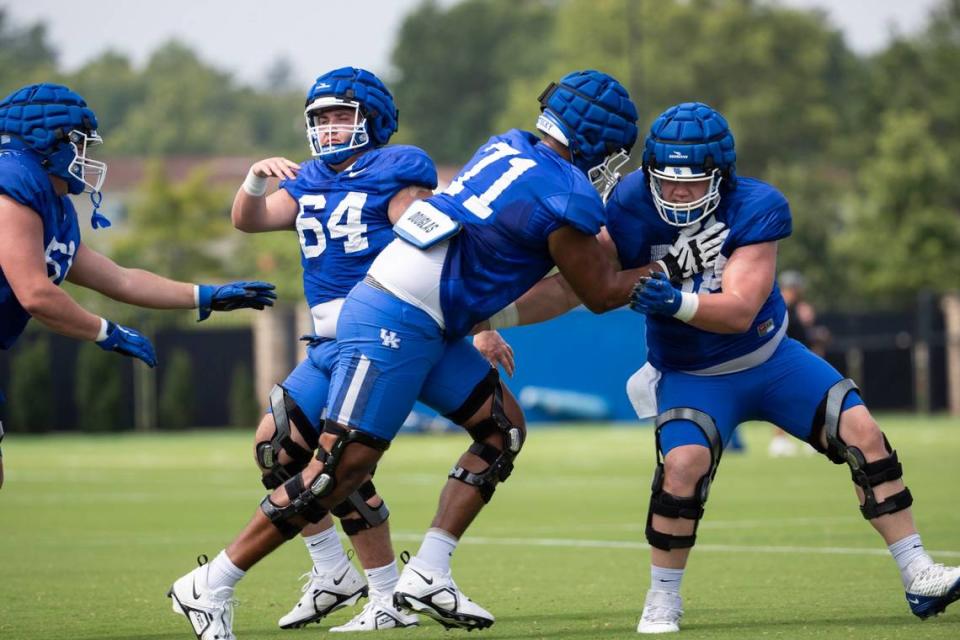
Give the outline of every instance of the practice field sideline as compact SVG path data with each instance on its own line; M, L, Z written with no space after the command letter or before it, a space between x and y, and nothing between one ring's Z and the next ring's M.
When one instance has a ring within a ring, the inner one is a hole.
M173 580L191 568L200 552L213 556L247 520L263 494L254 468L248 432L232 431L157 435L10 437L5 441L6 484L0 492L0 639L162 640L193 637L184 619L171 613L165 592ZM896 569L880 539L859 514L846 466L834 466L819 455L776 460L766 457L770 427L753 423L744 430L749 451L724 456L683 588L686 612L680 638L746 638L943 639L960 637L960 602L938 619L921 622L909 613ZM585 427L533 429L512 478L501 487L454 556L454 575L461 588L498 617L495 625L474 638L633 638L648 581L648 553L643 534L653 457L651 428ZM956 491L960 483L960 419L885 416L880 421L902 459L924 542L940 562L960 563L960 513ZM468 444L466 436L400 436L378 469L377 482L391 509L395 548L415 551L433 513L441 484L454 459ZM281 632L275 622L300 597L298 576L310 568L304 546L296 539L257 566L238 588L235 631L240 639L320 637L328 624ZM451 638L465 634L425 621L419 629L389 632L385 638ZM342 623L356 611L334 613L329 623Z

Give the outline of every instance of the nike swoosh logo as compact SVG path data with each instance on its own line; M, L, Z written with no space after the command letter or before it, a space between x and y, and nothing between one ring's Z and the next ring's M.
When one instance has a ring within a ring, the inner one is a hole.
M679 580L671 580L659 579L660 582L665 582L663 583L670 582L676 582Z
M363 168L356 171L352 171L348 172L348 177L352 178L367 170L366 169L368 168Z
M333 581L334 585L340 585L343 580L349 571L349 566L344 572L339 578L340 579L334 579Z
M432 585L434 581L431 577L429 579L415 569L411 568L411 572L412 571L418 575L426 584L431 585Z
M914 604L919 604L921 600L917 599L912 599L908 597L907 599L909 603Z
M193 597L195 600L199 600L201 596L200 595L197 591L196 586L196 581L194 577L192 584L192 591Z

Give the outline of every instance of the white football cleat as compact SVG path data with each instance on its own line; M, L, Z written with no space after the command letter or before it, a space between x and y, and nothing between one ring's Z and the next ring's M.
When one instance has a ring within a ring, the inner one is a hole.
M418 616L405 614L394 607L390 594L372 594L369 600L358 615L345 624L330 628L329 632L353 632L376 631L389 629L414 627L420 625Z
M295 606L277 622L280 627L286 629L300 628L310 623L317 622L332 612L354 604L362 597L367 595L368 589L366 582L351 562L346 562L333 571L320 574L314 566L309 573L300 576L307 581L302 588L303 595Z
M394 603L397 608L415 613L422 613L434 619L446 628L483 629L491 626L495 620L494 616L464 595L459 589L453 580L450 572L442 573L414 564L415 560L405 566L394 592Z
M948 605L960 598L960 567L947 567L941 564L932 564L917 574L906 591L906 598L913 613L922 619L937 615L945 610Z
M679 622L683 613L681 596L677 593L657 590L649 590L646 597L644 609L637 628L638 633L653 634L675 632L679 631Z
M172 600L173 611L187 617L198 640L237 640L232 630L234 598L234 589L229 586L211 590L208 585L209 568L206 556L199 556L198 567L175 581L167 594Z

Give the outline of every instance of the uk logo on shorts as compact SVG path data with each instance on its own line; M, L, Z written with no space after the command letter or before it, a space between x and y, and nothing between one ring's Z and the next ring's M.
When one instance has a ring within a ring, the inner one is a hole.
M380 332L380 337L382 345L393 349L400 349L400 339L395 332L381 327Z

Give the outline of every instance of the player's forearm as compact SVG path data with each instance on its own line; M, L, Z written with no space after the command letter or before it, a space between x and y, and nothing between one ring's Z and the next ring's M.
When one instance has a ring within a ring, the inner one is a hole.
M236 229L250 233L268 230L266 225L268 210L264 195L255 196L248 193L241 187L235 197L231 211L231 220Z
M191 309L196 307L195 285L191 283L178 282L158 275L148 271L137 269L124 269L124 276L117 289L100 291L109 297L120 302L146 308L163 309Z
M524 294L515 302L517 314L517 325L524 325L534 324L552 319L565 313L581 304L580 300L570 287L562 275L558 273L542 280Z
M728 293L698 294L698 306L695 315L688 321L690 325L705 331L724 334L736 334L743 333L749 330L759 310L738 296Z
M595 284L582 287L579 294L585 305L595 313L602 313L622 307L629 303L631 294L640 277L649 275L652 266L648 265L643 267L619 271L613 271L604 277L594 280Z
M51 284L36 291L25 294L18 295L18 299L26 311L35 319L54 332L76 339L93 340L97 338L101 328L101 318L84 309L63 290Z

